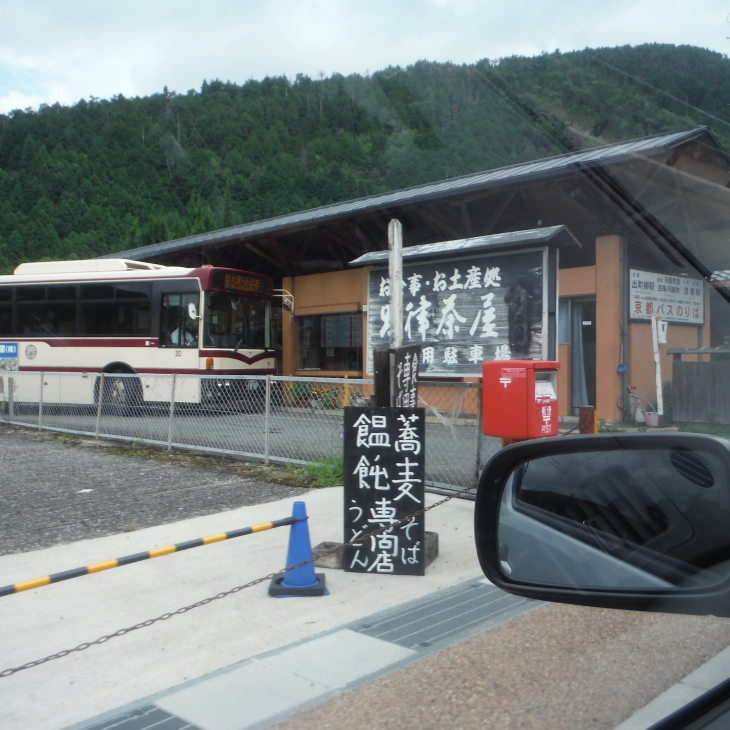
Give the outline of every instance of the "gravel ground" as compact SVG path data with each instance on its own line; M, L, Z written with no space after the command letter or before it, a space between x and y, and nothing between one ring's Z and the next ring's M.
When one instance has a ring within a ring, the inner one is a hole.
M309 710L302 711L275 727L279 730L358 730L362 728L439 729L515 728L541 730L610 730L730 644L730 620L713 617L643 613L550 604L432 655Z
M52 434L0 426L0 554L18 553L88 538L93 538L280 499L305 493L307 489L267 483L261 479L246 477L241 464L220 465L213 460L197 457L187 466L166 460L164 455L157 455L162 461L109 452L119 448L118 444L81 439L64 442Z

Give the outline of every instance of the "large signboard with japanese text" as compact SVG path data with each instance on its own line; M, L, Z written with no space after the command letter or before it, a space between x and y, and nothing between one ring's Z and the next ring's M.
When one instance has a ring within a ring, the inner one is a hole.
M481 362L498 359L544 359L543 344L544 336L545 250L539 249L523 252L472 256L434 261L404 261L403 319L403 345L417 344L421 346L420 375L481 376ZM390 320L388 268L373 268L369 274L367 373L372 373L372 349L388 347Z
M703 280L631 269L629 279L630 315L631 319L649 321L655 316L667 321L700 325L704 324L704 284Z
M380 528L390 528L358 545L345 548L345 571L387 574L425 575L425 517L421 515L403 524L393 524L425 506L425 413L423 408L374 408L348 407L344 410L344 522L346 543Z

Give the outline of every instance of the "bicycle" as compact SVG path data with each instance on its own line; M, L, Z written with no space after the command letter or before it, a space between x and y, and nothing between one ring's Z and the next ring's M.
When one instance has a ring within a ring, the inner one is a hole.
M645 413L656 413L656 410L650 402L638 396L635 392L637 386L627 386L627 392L619 396L616 401L616 405L624 412L625 416L634 417L634 420L643 422ZM637 417L639 410L641 413L641 418Z

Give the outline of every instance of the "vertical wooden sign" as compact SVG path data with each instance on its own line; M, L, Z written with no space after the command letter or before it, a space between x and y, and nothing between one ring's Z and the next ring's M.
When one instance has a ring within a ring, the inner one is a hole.
M409 407L414 408L418 406L417 400L418 396L418 376L420 353L421 348L418 344L400 347L395 349L394 371L394 407Z

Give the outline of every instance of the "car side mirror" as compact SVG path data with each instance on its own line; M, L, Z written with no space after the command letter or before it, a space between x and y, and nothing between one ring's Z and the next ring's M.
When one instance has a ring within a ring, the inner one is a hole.
M487 578L506 591L530 598L602 607L730 616L730 441L709 436L675 433L671 434L623 434L546 438L517 444L501 450L488 463L481 476L475 503L475 540L480 563Z

